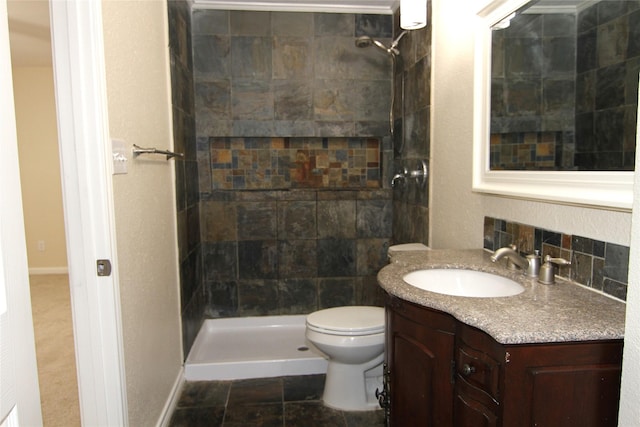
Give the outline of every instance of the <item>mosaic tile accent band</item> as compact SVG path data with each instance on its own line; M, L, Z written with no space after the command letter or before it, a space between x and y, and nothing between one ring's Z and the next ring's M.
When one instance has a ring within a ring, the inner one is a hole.
M514 132L512 133L490 134L490 170L554 170L558 169L571 171L573 162L574 148L573 136L572 132Z
M374 138L239 138L212 137L204 140L199 146L199 155L203 157L203 162L209 162L211 174L211 190L221 190L320 188L381 188L380 149L381 140Z
M537 250L543 256L561 257L572 262L570 266L561 266L558 270L558 275L622 300L626 300L628 281L629 247L601 241L575 235L570 235L531 226L489 217L484 218L484 248L492 251L515 243L522 254L530 254Z

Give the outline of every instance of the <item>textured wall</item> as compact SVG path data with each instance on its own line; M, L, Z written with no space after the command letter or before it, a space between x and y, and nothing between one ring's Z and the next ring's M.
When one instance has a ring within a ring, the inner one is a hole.
M181 371L182 361L180 325L175 201L173 167L163 158L129 158L127 174L113 176L113 188L119 279L128 418L129 425L136 426L156 425ZM102 3L103 10L105 62L110 136L126 141L129 150L133 144L172 149L169 64L166 6L165 2L109 1Z

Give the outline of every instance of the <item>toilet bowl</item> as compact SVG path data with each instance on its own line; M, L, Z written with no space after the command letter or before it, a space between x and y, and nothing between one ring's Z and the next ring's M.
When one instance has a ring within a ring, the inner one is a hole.
M383 372L385 315L383 307L357 306L346 306L326 309L308 314L306 322L306 336L309 342L328 357L328 365L323 396L323 400L326 405L337 409L353 411L380 409L375 394L376 389L382 390L382 378Z

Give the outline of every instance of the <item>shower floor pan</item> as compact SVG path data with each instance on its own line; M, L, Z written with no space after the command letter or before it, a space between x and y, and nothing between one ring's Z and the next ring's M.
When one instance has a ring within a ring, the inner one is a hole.
M206 320L200 330L185 363L185 379L189 381L210 380L227 380L298 375L323 374L327 369L327 360L305 340L305 315L295 316L278 316L212 319Z

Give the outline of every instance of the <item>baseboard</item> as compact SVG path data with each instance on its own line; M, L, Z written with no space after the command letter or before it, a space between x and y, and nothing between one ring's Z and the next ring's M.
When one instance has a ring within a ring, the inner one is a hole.
M32 275L37 275L60 274L68 274L68 267L64 266L65 267L51 267L33 268L29 268L29 274Z
M170 394L166 402L162 412L157 423L156 427L168 427L171 420L171 417L175 409L185 382L184 377L184 369L182 366L179 371Z

